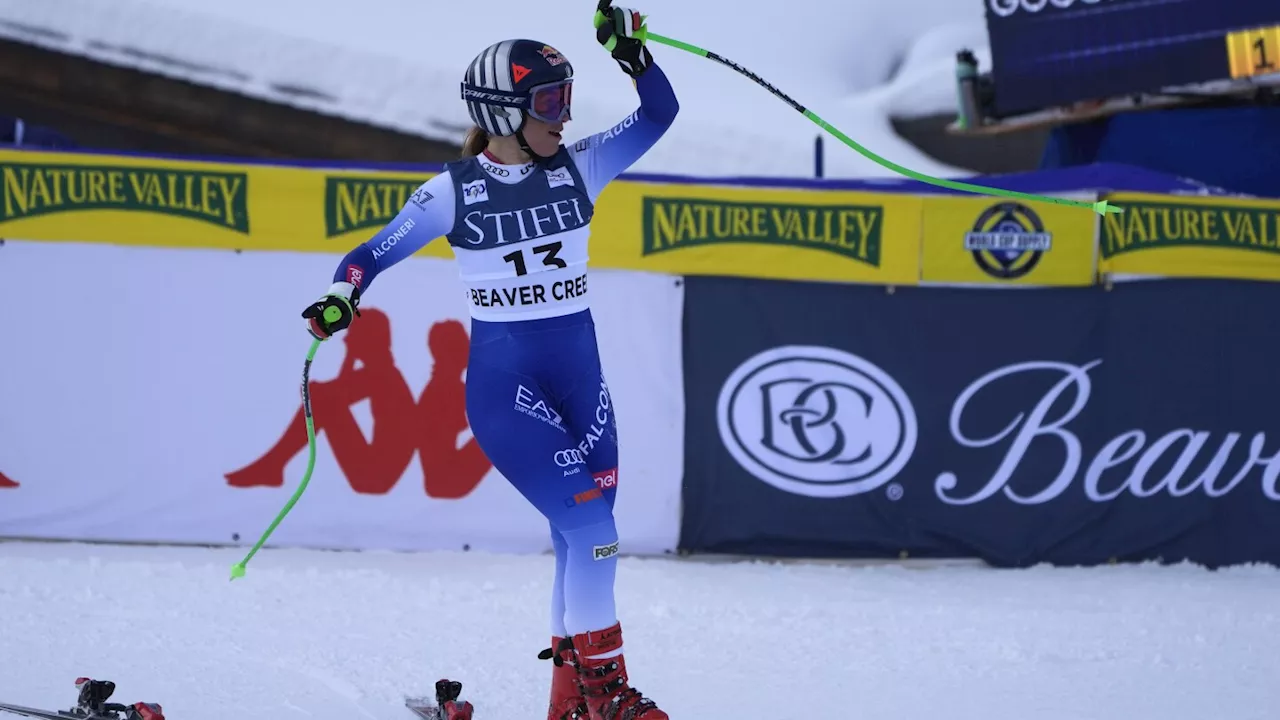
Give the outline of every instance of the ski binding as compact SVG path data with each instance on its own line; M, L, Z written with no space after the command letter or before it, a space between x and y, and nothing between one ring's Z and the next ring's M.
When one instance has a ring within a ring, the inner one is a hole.
M469 701L459 701L462 687L460 682L442 678L435 685L436 693L433 703L430 698L410 697L405 699L405 706L422 720L472 720L473 706Z

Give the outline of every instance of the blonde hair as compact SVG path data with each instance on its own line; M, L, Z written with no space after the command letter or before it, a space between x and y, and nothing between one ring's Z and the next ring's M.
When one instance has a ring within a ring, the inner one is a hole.
M487 148L489 141L489 135L483 128L476 126L469 130L463 143L461 156L465 158L478 156Z

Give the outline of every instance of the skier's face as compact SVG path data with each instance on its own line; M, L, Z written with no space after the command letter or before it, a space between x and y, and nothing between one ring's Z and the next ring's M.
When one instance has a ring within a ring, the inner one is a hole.
M562 140L563 122L548 123L533 117L528 116L524 130L525 138L534 152L543 157L549 157L556 153Z

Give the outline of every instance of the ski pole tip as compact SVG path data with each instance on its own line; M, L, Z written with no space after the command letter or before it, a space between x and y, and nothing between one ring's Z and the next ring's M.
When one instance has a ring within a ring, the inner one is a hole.
M1105 200L1101 200L1096 203L1094 203L1093 208L1098 214L1104 216L1109 213L1116 214L1123 213L1123 209L1119 207L1110 204Z
M237 563L232 566L230 580L232 580L239 578L244 577L245 573L245 565L242 563Z

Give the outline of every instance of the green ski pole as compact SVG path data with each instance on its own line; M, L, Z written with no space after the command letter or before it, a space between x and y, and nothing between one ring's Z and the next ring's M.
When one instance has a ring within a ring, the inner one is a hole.
M720 63L738 72L769 91L823 129L851 148L874 162L899 174L925 183L973 193L1009 197L1091 209L1100 215L1123 212L1122 208L1109 204L1105 199L1097 202L1080 201L1001 189L932 177L909 169L878 156L858 143L774 86L751 71L736 63L715 53L684 42L648 31L647 26L643 26L634 36L643 42L649 40L685 51ZM592 23L598 28L607 21L602 12L598 9ZM611 37L605 46L610 52L617 39Z
M308 438L308 463L302 480L296 491L245 557L231 568L231 580L245 576L246 564L253 558L276 528L297 502L308 486L314 467L316 455L316 443L309 388L309 371L315 355L322 341L316 338L312 343L307 354L303 369L301 390L304 414ZM341 318L341 311L335 307L330 307L325 310L325 320L331 323Z

